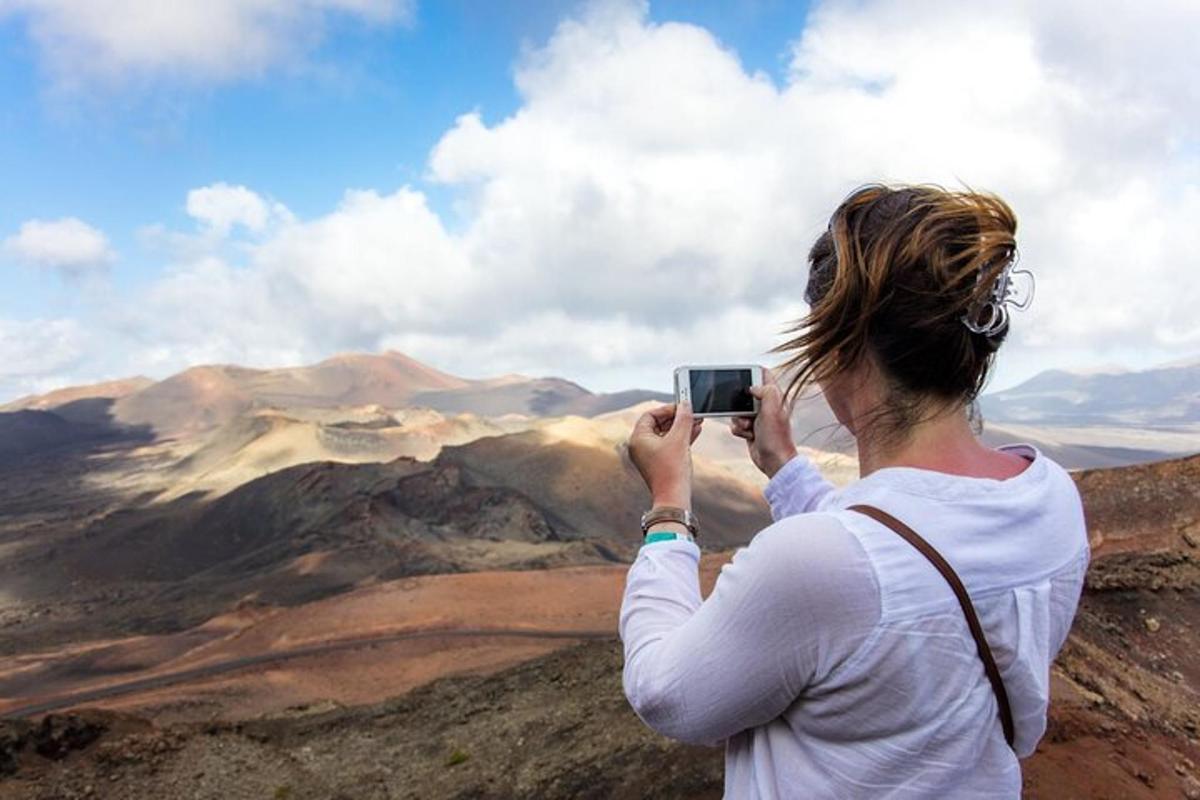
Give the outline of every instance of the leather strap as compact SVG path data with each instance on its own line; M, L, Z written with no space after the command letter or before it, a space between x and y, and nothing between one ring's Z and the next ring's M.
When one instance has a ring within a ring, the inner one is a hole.
M937 550L911 528L885 511L873 506L859 504L848 508L863 514L890 528L908 542L931 562L943 576L956 595L976 644L987 676L992 686L998 703L999 713L1006 741L1011 748L1014 743L1014 726L1009 699L998 669L969 595L958 576Z

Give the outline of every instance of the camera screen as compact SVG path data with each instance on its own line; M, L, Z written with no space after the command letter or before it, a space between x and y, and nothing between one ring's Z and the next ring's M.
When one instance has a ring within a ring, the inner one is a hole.
M752 413L754 409L752 396L748 391L752 383L752 374L750 369L732 369L728 370L690 370L690 386L693 410L697 413Z

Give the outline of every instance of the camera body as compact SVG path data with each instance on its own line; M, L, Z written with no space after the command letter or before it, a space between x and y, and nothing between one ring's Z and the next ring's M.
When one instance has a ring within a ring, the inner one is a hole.
M675 398L677 402L690 401L695 417L717 417L756 416L759 410L759 400L749 393L750 387L763 385L763 367L753 364L728 364L724 365L695 365L678 367L674 373Z

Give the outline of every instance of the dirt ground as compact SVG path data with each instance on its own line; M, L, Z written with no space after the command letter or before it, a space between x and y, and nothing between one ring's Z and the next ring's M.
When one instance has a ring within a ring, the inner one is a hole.
M457 651L431 639L420 652L365 649L291 661L153 693L115 698L111 710L89 709L0 724L0 800L78 798L511 798L721 797L724 754L718 749L685 747L652 733L632 714L620 687L620 644L613 639L583 643L480 640ZM1200 563L1188 552L1175 553L1176 581L1151 589L1141 580L1161 566L1162 554L1123 554L1098 559L1070 640L1055 665L1049 729L1037 753L1024 763L1026 798L1200 798ZM324 601L321 612L344 621L346 632L388 629L370 610L404 602L425 621L466 622L462 617L434 614L445 580L478 581L481 603L473 612L492 622L537 608L546 626L611 623L621 584L602 568L582 568L569 573L503 573L533 582L521 591L485 591L488 575L435 576ZM319 640L325 625L320 614L291 626L284 614L266 614L211 650L183 655L188 664L246 648ZM454 673L382 702L402 683L406 669L414 685L440 671ZM723 557L707 558L705 583L710 586ZM557 579L570 577L574 592L550 591ZM298 701L278 708L281 697Z
M290 609L246 607L179 634L131 637L0 659L0 715L52 702L69 709L73 696L85 698L89 706L139 711L159 721L243 719L317 701L348 705L376 702L448 675L493 671L590 638L614 638L626 567L597 566L524 571L502 571L414 577L382 583ZM708 592L728 554L712 554L703 559L702 586ZM125 694L122 688L171 681ZM95 700L96 695L112 690L113 696Z
M60 701L64 711L0 721L0 800L319 798L720 798L723 752L679 745L649 731L631 711L620 687L621 649L613 634L626 567L612 566L428 576L383 582L291 609L244 607L183 633L113 640L0 660L0 693L9 712L33 701ZM1093 562L1072 634L1052 669L1052 699L1047 736L1023 767L1028 798L1181 798L1200 798L1200 457L1123 473L1099 471L1077 475L1093 535ZM117 692L89 708L69 708L82 692L117 688L145 678L164 679L151 691ZM707 591L728 554L705 557L702 584Z

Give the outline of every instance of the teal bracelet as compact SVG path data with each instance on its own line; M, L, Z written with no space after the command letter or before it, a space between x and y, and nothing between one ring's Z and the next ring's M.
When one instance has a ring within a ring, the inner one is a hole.
M694 538L690 535L679 534L675 532L665 531L652 531L645 535L643 545L664 541L681 540L695 542Z

